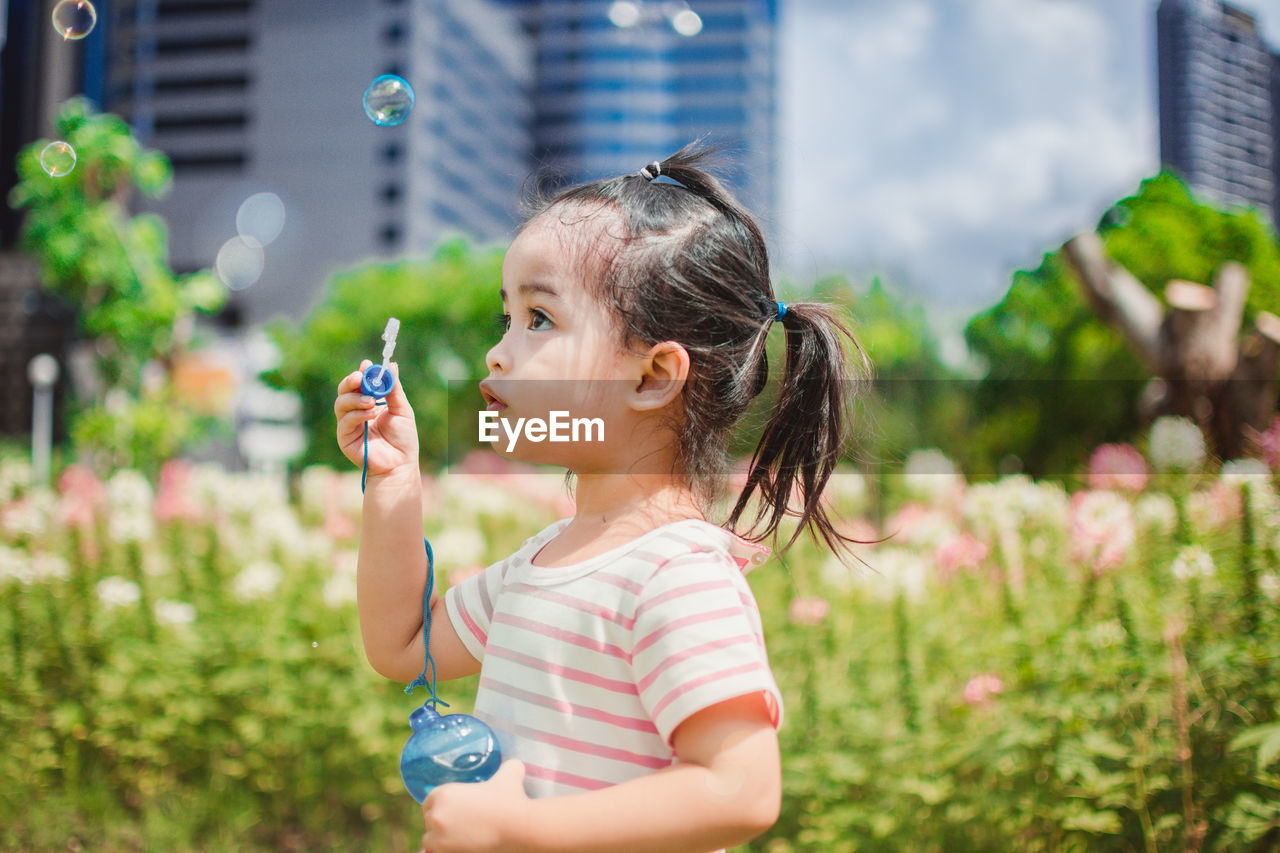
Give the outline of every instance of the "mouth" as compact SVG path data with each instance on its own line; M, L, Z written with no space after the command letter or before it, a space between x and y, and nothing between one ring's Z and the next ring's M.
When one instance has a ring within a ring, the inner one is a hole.
M499 411L507 409L507 404L494 394L489 386L482 382L479 387L482 395L486 403L486 411Z

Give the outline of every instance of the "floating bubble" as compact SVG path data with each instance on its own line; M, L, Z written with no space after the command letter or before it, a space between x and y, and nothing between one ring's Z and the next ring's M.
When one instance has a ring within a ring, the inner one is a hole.
M236 215L237 232L241 237L252 238L264 247L274 241L283 230L285 218L285 207L279 196L271 192L261 192L249 196L240 206Z
M613 25L620 28L629 28L639 23L641 16L641 10L637 3L626 0L617 0L609 6L608 17Z
M371 121L380 126L394 126L404 122L415 103L415 96L412 88L407 81L397 75L385 74L376 78L365 91L363 98L364 111Z
M243 290L257 282L263 272L264 264L264 255L262 245L253 237L236 236L225 242L219 250L215 260L214 269L220 280L231 290Z
M319 642L313 641L311 645L312 645L312 648L318 648L318 643Z
M88 0L60 0L55 5L52 12L52 22L57 33L66 40L79 40L85 38L93 29L97 20L97 12L92 2Z
M55 178L67 176L74 168L77 161L77 156L73 147L65 141L54 141L45 146L40 155L40 163L45 172Z

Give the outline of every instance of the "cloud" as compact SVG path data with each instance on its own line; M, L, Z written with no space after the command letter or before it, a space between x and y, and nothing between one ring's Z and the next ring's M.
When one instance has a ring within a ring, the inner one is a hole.
M887 268L918 292L945 301L988 301L1006 286L1011 268L1036 262L1040 253L1080 228L1090 226L1108 202L1129 191L1156 166L1152 93L1128 56L1147 43L1131 18L1118 18L1106 0L978 0L963 4L926 0L889 4L856 3L843 7L813 5L798 1L784 29L782 242L784 263L798 278L837 268L859 276Z

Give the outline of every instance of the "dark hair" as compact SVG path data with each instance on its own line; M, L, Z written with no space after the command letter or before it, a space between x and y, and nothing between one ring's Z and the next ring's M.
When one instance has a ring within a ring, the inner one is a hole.
M687 349L692 365L683 392L684 420L672 425L678 438L676 468L706 505L721 491L728 469L728 445L731 429L768 383L767 332L778 319L765 239L754 219L704 166L717 151L697 140L644 172L584 184L528 203L524 225L555 209L566 224L583 220L566 218L571 210L585 217L607 215L617 244L589 248L600 269L596 295L610 308L627 346L673 340ZM831 307L819 302L788 303L781 322L786 334L785 366L777 397L751 461L745 485L726 522L733 529L758 490L761 499L746 536L759 541L774 535L786 514L800 518L786 550L806 527L834 550L856 541L840 535L819 498L850 438L854 380L869 375L870 364L856 340ZM667 181L649 179L657 170ZM790 509L793 494L800 507Z

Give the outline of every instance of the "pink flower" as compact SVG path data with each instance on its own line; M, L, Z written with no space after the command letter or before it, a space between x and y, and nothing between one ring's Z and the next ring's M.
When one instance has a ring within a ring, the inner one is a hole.
M972 676L963 689L962 695L965 702L972 706L988 708L994 705L994 697L1004 691L1004 685L1002 680L998 675L991 673L980 673Z
M1274 471L1280 468L1280 415L1272 421L1268 429L1262 432L1246 426L1245 433L1258 448L1266 465Z
M156 520L162 523L177 520L198 520L200 516L200 508L192 496L188 488L193 468L190 463L176 459L165 462L161 469L153 509Z
M824 599L816 597L797 597L790 603L789 614L792 623L806 625L817 625L825 619L829 611L829 603Z
M1073 554L1075 558L1089 565L1096 575L1117 567L1127 558L1134 546L1136 537L1132 509L1128 501L1111 491L1081 491L1072 496L1070 533L1073 545Z
M71 464L63 471L58 481L58 490L61 495L59 511L64 522L69 526L88 527L92 526L96 513L104 506L106 499L106 487L90 468L77 464Z
M965 569L978 569L989 554L989 546L969 533L965 532L941 544L935 551L935 559L941 572L946 576L950 577Z
M1096 448L1090 458L1088 479L1089 487L1095 490L1142 491L1148 483L1149 474L1146 462L1142 454L1129 444L1103 444Z

